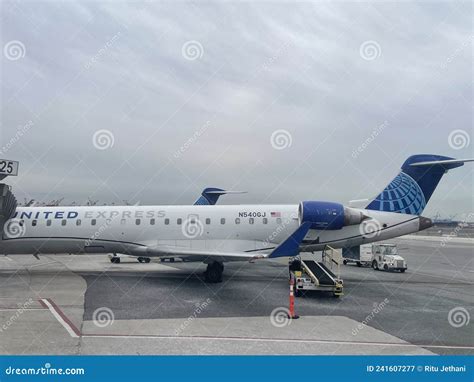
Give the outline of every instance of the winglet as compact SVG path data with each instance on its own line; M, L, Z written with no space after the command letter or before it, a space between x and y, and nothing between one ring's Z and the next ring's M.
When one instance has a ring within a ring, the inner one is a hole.
M287 257L292 257L298 255L300 245L303 240L307 234L311 226L311 222L305 222L300 225L296 231L292 234L276 248L269 254L268 258Z

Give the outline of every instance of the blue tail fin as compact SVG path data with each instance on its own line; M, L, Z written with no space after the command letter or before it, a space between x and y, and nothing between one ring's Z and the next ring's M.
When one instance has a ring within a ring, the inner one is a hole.
M365 209L409 214L420 215L423 211L443 175L446 171L463 165L466 160L456 160L445 156L421 154L409 157L402 166L401 171L391 182Z
M205 188L202 193L200 197L198 198L194 204L195 205L215 205L217 202L220 196L225 194L227 192L226 191L219 188L215 188L209 187L211 188Z
M195 201L194 205L215 205L217 202L220 196L228 194L241 194L246 192L240 191L231 191L220 189L221 188L208 187L203 190L201 196Z

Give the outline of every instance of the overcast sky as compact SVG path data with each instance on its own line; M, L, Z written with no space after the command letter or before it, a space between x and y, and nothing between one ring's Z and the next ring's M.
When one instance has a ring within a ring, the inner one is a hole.
M297 203L302 200L329 200L341 202L375 196L397 173L407 156L418 153L434 153L460 158L473 157L473 11L471 2L389 2L239 3L111 2L5 1L1 3L2 56L1 61L1 156L21 161L20 177L8 181L20 201L27 197L45 201L65 197L65 202L87 202L87 196L102 202L154 204L191 204L206 185L230 189L247 190L249 194L224 197L222 203ZM439 211L444 217L473 211L473 164L457 169L443 179L424 214L430 216Z

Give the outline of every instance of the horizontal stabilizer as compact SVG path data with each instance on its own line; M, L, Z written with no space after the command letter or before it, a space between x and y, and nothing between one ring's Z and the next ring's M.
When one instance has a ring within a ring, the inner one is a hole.
M455 165L462 165L467 162L473 162L474 160L474 159L448 159L450 160L429 161L414 163L413 163L409 166L427 166L438 165L442 165L448 169L456 167L461 167Z

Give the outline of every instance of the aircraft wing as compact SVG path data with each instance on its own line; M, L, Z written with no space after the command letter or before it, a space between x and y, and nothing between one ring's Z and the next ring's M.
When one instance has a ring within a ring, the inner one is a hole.
M203 262L214 261L226 262L233 261L250 261L258 259L285 257L292 257L298 255L299 251L300 245L311 227L311 223L304 223L290 235L279 245L269 253L259 252L231 252L205 251L195 250L170 246L153 246L144 248L141 255L152 257L177 257L186 258L192 261L205 261Z

